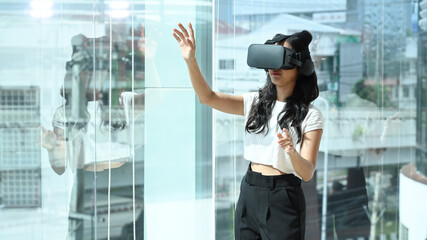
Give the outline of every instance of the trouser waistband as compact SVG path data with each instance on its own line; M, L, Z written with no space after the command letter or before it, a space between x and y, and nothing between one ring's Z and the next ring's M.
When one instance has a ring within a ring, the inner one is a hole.
M245 176L245 181L250 184L258 186L265 187L272 189L273 189L277 186L301 186L301 179L300 179L293 174L288 174L269 176L263 175L260 173L252 171L251 167L251 163L249 163L248 169Z

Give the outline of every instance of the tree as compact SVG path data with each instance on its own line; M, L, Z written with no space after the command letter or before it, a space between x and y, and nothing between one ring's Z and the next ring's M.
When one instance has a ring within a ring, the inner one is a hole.
M390 87L381 85L379 82L376 82L375 85L365 85L365 78L363 78L357 82L356 83L353 88L352 91L360 97L366 100L373 102L379 107L386 107L384 108L396 107L394 103L391 100L391 95L392 91Z

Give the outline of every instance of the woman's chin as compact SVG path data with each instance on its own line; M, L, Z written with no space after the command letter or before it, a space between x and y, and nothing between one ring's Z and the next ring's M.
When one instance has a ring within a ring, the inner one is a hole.
M281 81L280 77L274 76L272 76L271 79L272 83L276 85L281 83Z

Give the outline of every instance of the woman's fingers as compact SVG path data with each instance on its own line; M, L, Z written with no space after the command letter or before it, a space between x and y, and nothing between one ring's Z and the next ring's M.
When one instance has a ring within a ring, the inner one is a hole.
M192 24L189 22L188 24L190 32L190 37L193 41L195 39L194 35L194 31L192 27Z
M181 30L181 31L176 28L173 29L173 35L178 42L180 47L182 56L186 60L194 59L195 57L195 49L194 32L190 23L189 24L190 34L192 35L189 35L189 33L180 22L178 25Z
M195 44L193 43L191 38L189 37L187 37L187 41L188 45L192 48L195 48Z
M285 130L284 132L284 136L281 138L279 138L278 143L279 144L281 148L292 147L293 147L293 143L291 138L289 136L289 132L288 134Z
M291 140L282 140L278 142L279 144L280 145L284 145L282 144L288 145L292 145L293 144Z
M190 38L189 36L188 38L188 34L187 32L187 37L182 33L178 30L176 29L174 29L174 34L175 34L174 36L178 42L178 43L182 43L180 42L182 41L188 45L192 48L194 48L194 45L191 39ZM179 36L176 36L177 35Z
M39 127L42 131L44 133L48 130L46 129L42 126L40 125Z
M173 33L173 35L178 42L178 44L181 40L177 35L176 33Z
M183 41L192 48L195 48L195 44L194 31L190 22L189 25L188 23L190 34L187 30L181 23L178 23L178 25L181 30L182 31L180 31L175 28L173 30L173 35L178 42L181 43L181 41Z
M288 129L284 128L283 127L283 131L285 135L285 137L290 137L290 134Z
M189 35L187 31L184 26L180 23L178 23L178 25L181 29L185 37L189 37Z
M278 144L283 145L290 145L294 144L290 141L284 141L286 142L281 142Z
M175 28L173 30L175 34L179 36L180 40L185 40L185 38L183 34L178 30Z

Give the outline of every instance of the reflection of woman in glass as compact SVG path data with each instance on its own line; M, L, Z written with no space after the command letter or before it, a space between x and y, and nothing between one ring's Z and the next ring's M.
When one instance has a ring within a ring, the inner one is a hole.
M109 98L119 99L117 96L109 96L107 76L108 76L108 59L104 59L108 50L109 37L102 37L95 40L103 51L96 49L96 58L95 75L93 72L90 39L82 35L72 37L73 50L72 61L67 62L67 69L64 81L64 87L59 91L66 103L56 109L52 123L54 131L43 130L43 146L48 150L51 166L56 173L62 174L68 166L73 172L77 169L102 171L108 169L111 158L111 168L117 168L127 162L130 152L127 123L126 109L116 101L109 106ZM118 44L115 44L114 54L119 55L120 51ZM122 64L117 59L113 59L117 65ZM111 126L111 141L108 137ZM109 146L113 151L109 152Z
M62 175L67 169L72 171L73 181L70 200L68 231L67 239L92 239L93 229L93 221L100 222L96 230L104 228L106 224L101 223L102 215L97 209L104 209L108 206L115 206L114 202L120 199L120 204L132 205L132 200L126 192L123 185L131 174L127 173L131 168L126 164L131 156L131 148L137 149L142 146L141 138L132 142L131 130L143 135L143 108L144 94L138 90L131 92L126 91L126 77L131 76L131 58L125 53L129 51L124 43L119 41L113 41L110 55L110 38L104 37L93 39L78 35L72 38L73 51L71 61L67 62L64 86L59 92L65 101L56 110L52 121L53 131L43 129L42 144L48 151L51 167L57 174ZM111 228L123 228L127 231L127 226L132 218L123 218L111 220ZM121 181L113 181L107 185L106 180L113 176ZM142 62L137 59L134 63L141 72ZM80 216L94 216L92 222ZM92 174L87 174L92 171L96 171L95 180ZM136 101L132 110L132 99ZM107 201L110 196L112 204ZM139 223L138 236L141 228ZM109 76L112 82L110 87ZM94 40L96 45L91 44Z
M112 139L111 144L108 137L109 126L109 114L107 98L103 97L94 101L87 101L86 106L87 119L82 123L68 121L71 112L70 99L67 93L64 96L66 104L58 108L55 113L52 123L54 132L43 129L43 146L48 150L51 166L57 174L62 174L68 165L73 172L77 169L82 169L90 171L102 171L109 168L109 159L111 159L111 167L115 168L119 167L125 163L129 157L130 147L128 143L128 136L127 129L125 130L127 124L125 115L120 113L123 109L114 108L113 118L111 123ZM110 157L108 149L110 144L113 150ZM116 115L119 111L119 116Z
M244 157L251 162L245 176L242 181L240 194L235 213L235 233L236 239L304 239L305 223L305 200L301 187L301 180L308 181L313 177L323 128L323 118L321 112L310 103L318 97L317 78L315 72L307 76L301 73L301 69L297 67L288 70L280 69L268 69L266 84L257 92L240 95L230 95L212 91L200 72L195 56L195 43L194 32L190 23L188 32L182 25L178 24L181 30L174 29L173 35L179 43L182 55L187 64L192 84L200 102L218 110L228 113L245 116ZM311 33L303 31L290 35L276 35L270 43L274 42L297 52L308 50L308 46L312 39ZM274 41L278 36L280 41Z

